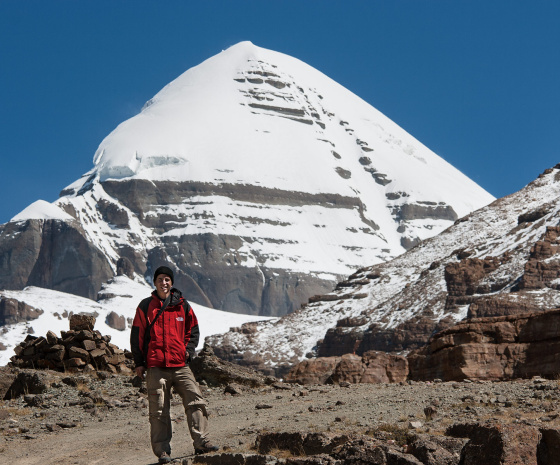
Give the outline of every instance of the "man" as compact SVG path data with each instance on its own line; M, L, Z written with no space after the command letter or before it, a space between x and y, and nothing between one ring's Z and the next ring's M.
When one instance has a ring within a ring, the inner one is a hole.
M154 273L154 282L156 289L151 296L141 302L137 308L131 332L131 350L134 357L136 374L142 378L146 373L149 407L149 414L152 448L160 463L170 463L172 430L170 410L171 387L182 399L196 455L219 450L208 440L208 417L206 409L207 403L202 396L200 389L188 364L193 357L199 338L199 332L197 319L192 309L179 290L173 287L174 273L169 267L161 266Z

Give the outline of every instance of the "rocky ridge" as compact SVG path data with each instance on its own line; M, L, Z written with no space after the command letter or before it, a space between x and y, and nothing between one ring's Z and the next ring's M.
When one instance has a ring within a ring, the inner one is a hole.
M376 351L368 351L361 355L349 353L336 357L321 357L305 360L294 366L286 375L286 381L305 384L350 382L355 383L401 382L409 380L431 381L438 378L446 381L475 380L508 380L540 376L552 379L557 377L560 358L560 309L526 314L468 319L433 335L427 345L403 355L390 354Z
M349 353L362 355L370 351L396 352L413 350L426 344L432 334L450 327L469 316L518 314L560 307L557 279L560 268L557 242L560 219L560 165L548 170L523 189L458 220L453 226L389 262L360 269L328 294L314 297L301 309L274 322L257 323L226 334L211 337L209 341L220 357L281 375L285 374L291 366L307 358L343 355ZM269 340L275 340L274 351L270 350Z

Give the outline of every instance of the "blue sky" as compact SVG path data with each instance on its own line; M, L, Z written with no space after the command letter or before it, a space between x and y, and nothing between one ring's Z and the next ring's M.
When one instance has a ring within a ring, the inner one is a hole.
M559 161L560 99L560 1L476 0L346 0L208 1L0 0L0 223L4 223L36 199L54 201L61 190L91 168L93 155L101 140L121 122L135 115L147 100L184 71L237 42L248 40L259 46L291 55L310 64L364 99L498 198L513 193Z

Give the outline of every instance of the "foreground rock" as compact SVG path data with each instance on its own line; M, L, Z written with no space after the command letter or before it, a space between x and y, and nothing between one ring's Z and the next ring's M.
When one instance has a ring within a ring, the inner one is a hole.
M190 364L192 371L199 382L204 381L207 385L214 386L222 386L234 383L252 387L274 384L278 380L273 377L264 375L254 370L224 361L215 356L211 347L206 344Z

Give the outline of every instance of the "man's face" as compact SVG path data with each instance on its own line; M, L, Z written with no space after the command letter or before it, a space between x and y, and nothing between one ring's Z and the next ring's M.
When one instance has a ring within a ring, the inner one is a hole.
M163 274L159 274L156 278L155 284L157 293L160 298L165 299L169 295L172 285L171 278L167 275Z

